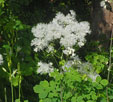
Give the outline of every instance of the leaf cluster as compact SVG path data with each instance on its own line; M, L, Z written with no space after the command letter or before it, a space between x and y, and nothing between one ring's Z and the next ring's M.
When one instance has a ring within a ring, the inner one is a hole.
M41 81L40 84L34 86L34 88L33 88L35 93L38 93L40 101L41 102L101 102L102 100L106 100L105 92L105 88L108 84L108 81L105 79L103 79L99 76L97 77L95 82L91 82L93 81L89 78L82 76L75 70L71 68L70 68L66 71L68 72L62 73L58 72L57 70L50 74L52 75L49 75L53 78L52 80L48 82L47 80Z

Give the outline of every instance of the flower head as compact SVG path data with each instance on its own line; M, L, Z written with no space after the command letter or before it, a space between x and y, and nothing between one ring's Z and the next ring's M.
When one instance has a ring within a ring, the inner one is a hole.
M52 63L51 62L48 64L44 62L39 61L41 62L38 63L39 69L38 67L37 73L44 74L48 74L46 73L50 74L49 73L54 71L53 66L52 68Z
M31 45L31 46L35 46L34 51L37 52L41 50L43 50L43 49L48 47L51 41L58 39L59 39L59 43L60 45L65 47L65 48L69 47L71 48L75 45L79 45L77 46L82 47L84 44L86 40L85 39L86 34L89 33L90 33L90 28L89 23L84 21L85 22L78 22L75 17L76 17L76 15L74 11L72 10L71 9L70 13L65 16L64 14L60 12L56 14L56 17L54 18L53 19L50 23L46 24L41 23L36 26L32 28L32 32L35 38L32 40Z

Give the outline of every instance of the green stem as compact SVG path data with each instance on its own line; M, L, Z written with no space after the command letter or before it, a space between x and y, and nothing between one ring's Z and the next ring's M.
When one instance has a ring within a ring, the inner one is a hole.
M61 102L63 102L63 93L62 82L61 83L61 91L60 96Z
M12 98L12 102L14 102L14 96L12 95L14 95L13 91L13 87L12 82L11 80L11 88ZM12 78L11 79L12 81Z
M19 100L21 100L21 75L19 78Z
M7 102L7 94L6 87L4 88L5 98L5 102Z
M18 70L19 80L19 100L21 100L21 77L20 68L20 64L19 62L17 66Z
M14 96L13 90L12 77L12 71L11 69L12 63L10 54L7 59L8 63L8 66L10 74L9 73L10 77L9 75L11 82L11 90L12 98L12 102L14 102L14 98L13 94Z

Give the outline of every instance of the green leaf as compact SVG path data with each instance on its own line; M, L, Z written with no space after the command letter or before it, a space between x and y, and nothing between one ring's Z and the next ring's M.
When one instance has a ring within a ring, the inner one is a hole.
M86 94L88 95L84 95L83 97L88 99L89 101L90 97L90 94Z
M101 84L97 84L96 88L99 89L103 89L102 85Z
M16 99L15 102L20 102L20 99Z
M113 96L109 96L109 99L113 99Z
M48 94L48 92L46 91L41 92L43 93L39 93L39 98L46 98L46 97Z
M59 96L59 93L55 90L53 93L54 96L57 97Z
M4 7L5 0L0 0L0 6Z
M53 98L54 94L55 93L50 92L48 96L49 98Z
M92 102L92 100L88 100L87 102Z
M24 100L24 102L30 102L28 100Z
M101 81L101 77L99 76L96 77L96 82L100 83L99 82Z
M91 96L93 100L97 100L97 97L95 92L94 91L91 95Z
M76 97L72 97L71 102L76 102L77 97L76 99Z
M68 92L64 94L64 98L67 99L71 97L72 95L72 93L70 92Z
M8 49L10 49L10 46L8 45L3 45L3 48Z
M83 81L82 80L80 76L81 75L76 75L75 77L77 78L75 80L79 82Z
M55 90L56 84L56 82L54 81L50 81L50 89L51 91Z
M61 60L59 63L59 65L64 66L65 62L65 60Z
M52 102L57 102L57 98L52 98Z
M103 89L103 86L100 84L96 82L93 82L92 85L97 89Z
M45 97L44 102L52 102L50 98L46 98Z
M39 85L35 85L33 88L34 92L37 93L42 93L43 91L43 87Z
M77 102L84 102L83 98L84 97L81 96L77 97Z
M19 78L19 76L15 76L17 77L12 77L12 82L13 86L16 86L14 87L18 86Z
M108 80L104 79L103 80L102 79L100 83L104 86L108 85Z
M41 81L40 84L42 87L47 88L49 87L49 85L48 81L44 80L45 81Z

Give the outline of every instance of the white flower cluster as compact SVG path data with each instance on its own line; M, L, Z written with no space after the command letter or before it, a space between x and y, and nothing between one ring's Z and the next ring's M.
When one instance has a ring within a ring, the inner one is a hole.
M71 10L70 13L65 16L64 14L60 13L60 12L56 14L56 17L52 20L53 21L47 24L43 24L41 23L36 26L32 28L32 32L35 38L32 40L31 45L31 46L35 46L34 51L37 52L41 50L43 50L43 49L48 47L50 42L56 39L60 39L59 40L60 45L66 47L64 48L70 47L71 49L74 45L78 45L79 47L83 46L85 41L85 37L87 33L90 33L90 28L89 23L85 21L81 22L78 22L75 18L76 15L74 11Z
M95 81L97 76L98 76L100 75L96 73L93 69L94 69L91 63L87 62L82 62L78 56L74 56L73 59L67 61L64 66L62 66L63 71L65 72L66 70L66 68L73 67L71 68L76 68L78 71L79 72L82 74L85 74L93 80L91 81Z
M3 62L3 58L1 54L0 55L0 66Z
M93 69L94 69L91 63L87 62L85 62L81 64L77 67L79 67L78 71L81 73L85 74L93 80L91 81L96 81L96 77L100 75L96 73Z
M51 62L48 64L44 62L40 62L38 63L39 69L38 67L37 73L44 74L48 74L46 73L50 74L49 73L54 71L53 66L52 68L52 63Z
M66 62L64 66L62 66L63 71L66 71L66 68L72 67L76 67L77 68L79 64L80 66L81 62L80 58L76 55L75 56L71 56L71 59L70 59Z
M75 56L71 56L71 59L66 62L64 66L62 66L63 71L66 71L65 67L66 68L73 67L77 67L80 63L81 65L81 60L80 59L76 54Z
M68 56L68 55L75 56L75 52L74 54L75 50L75 49L68 47L66 48L68 49L63 50L63 53Z

